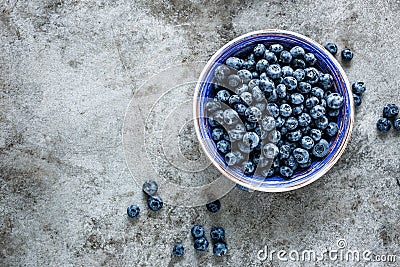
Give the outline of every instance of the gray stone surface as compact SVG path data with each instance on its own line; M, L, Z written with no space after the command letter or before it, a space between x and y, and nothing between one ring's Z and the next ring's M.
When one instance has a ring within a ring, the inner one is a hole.
M343 1L224 1L153 1L35 0L31 1L1 0L0 6L0 266L306 266L397 266L400 261L400 187L395 180L400 178L400 133L378 134L374 126L383 105L388 102L400 103L399 49L400 41L400 1L367 0ZM177 63L207 60L217 49L234 37L250 31L265 28L278 28L292 30L306 35L320 42L335 41L341 48L347 46L355 50L355 59L345 69L350 80L366 80L368 88L362 107L358 110L352 140L344 155L329 173L315 183L297 191L279 194L247 193L234 189L221 200L223 207L219 213L211 214L203 207L185 208L168 205L158 213L150 213L145 207L140 185L136 184L125 162L121 135L126 107L137 89L157 71ZM352 249L372 250L376 254L397 254L397 263L362 263L340 261L306 262L259 261L256 253L266 245L273 249L297 250L335 248L338 238L344 238ZM215 258L211 252L194 253L188 231L194 223L204 224L209 230L212 225L225 226L230 253L225 258ZM140 203L143 212L139 220L128 221L125 208L132 203ZM181 240L187 249L185 256L178 260L171 257L172 244Z

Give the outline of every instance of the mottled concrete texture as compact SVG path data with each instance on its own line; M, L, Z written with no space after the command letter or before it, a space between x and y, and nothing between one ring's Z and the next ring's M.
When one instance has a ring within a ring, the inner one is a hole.
M36 0L30 1L0 0L0 266L313 266L398 266L400 259L400 187L396 181L400 176L400 134L392 132L384 136L376 132L375 123L385 102L400 102L400 49L400 1L373 0L263 1L208 1L192 0L154 1ZM352 140L343 156L330 172L318 181L300 190L282 194L248 193L234 189L221 200L223 207L218 214L210 214L204 207L184 208L167 205L158 213L150 213L145 207L142 193L128 169L124 156L121 136L126 107L137 89L157 71L177 63L207 60L215 51L232 38L250 31L265 28L280 28L302 33L322 43L333 40L342 48L346 46L355 50L354 62L344 67L350 80L359 79L366 81L368 88L362 107L358 110ZM259 261L256 253L266 245L273 249L299 250L312 249L318 251L335 246L338 238L344 238L352 249L372 250L374 255L397 254L397 263L305 262ZM194 253L188 231L194 223L204 224L209 232L211 224L225 226L230 255L216 259L210 249L205 253ZM143 211L140 219L134 222L127 220L126 207L132 203L140 203ZM172 244L181 240L187 249L185 256L178 260L171 257Z

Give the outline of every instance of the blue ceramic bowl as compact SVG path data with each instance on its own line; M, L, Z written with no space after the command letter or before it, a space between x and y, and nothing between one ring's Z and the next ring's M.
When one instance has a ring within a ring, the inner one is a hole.
M319 178L329 171L338 160L343 153L349 141L352 130L354 118L354 104L350 84L342 68L335 58L322 46L309 38L294 32L279 30L261 30L243 35L229 42L213 55L204 68L201 74L195 90L194 99L194 120L196 133L202 148L215 167L223 174L236 183L254 190L269 192L282 192L296 189L311 183ZM303 47L307 51L314 53L317 59L317 66L324 72L331 74L334 79L334 88L332 91L339 92L344 98L344 106L338 119L339 131L337 136L330 142L330 152L323 160L314 162L311 167L305 170L295 173L290 180L286 180L278 176L269 178L262 177L257 175L249 176L244 175L239 168L231 168L225 163L224 159L218 152L215 144L211 137L210 127L209 127L205 108L205 104L208 98L213 96L211 94L213 72L218 65L223 64L228 57L248 52L258 43L268 44L279 43L290 48L296 45Z

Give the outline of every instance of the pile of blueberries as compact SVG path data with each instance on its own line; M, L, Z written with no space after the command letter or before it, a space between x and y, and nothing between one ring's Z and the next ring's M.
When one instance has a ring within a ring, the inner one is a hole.
M400 131L400 118L396 118L399 114L399 107L395 104L388 104L384 106L383 111L383 117L378 120L377 123L377 128L380 132L384 132L385 133L389 132L392 127L392 123L393 124L393 128L399 131Z
M152 180L147 180L143 185L142 189L147 197L147 202L148 206L152 211L156 211L160 210L163 206L163 202L160 196L157 194L158 190L158 186L156 182ZM214 244L213 249L214 255L219 256L223 256L228 252L228 248L225 242L225 231L221 226L212 227L210 232L210 236ZM209 245L209 243L207 239L204 234L205 232L204 226L196 225L191 228L191 233L194 239L194 246L195 250L202 251L206 251ZM127 209L127 215L131 218L135 218L139 216L141 211L138 205L130 205ZM209 203L205 206L210 212L215 213L219 211L221 207L221 204L219 200L214 201ZM173 250L173 255L180 257L184 255L184 247L181 243L174 245Z
M342 112L344 101L343 95L333 91L333 77L328 73L324 73L318 68L317 59L313 53L306 51L301 46L285 47L280 44L272 44L267 47L265 44L257 44L247 55L236 55L229 58L215 69L212 83L210 88L212 97L206 104L209 129L218 151L224 158L227 166L238 167L245 175L252 176L256 173L264 177L280 176L289 180L296 171L310 167L312 162L322 160L330 151L330 142L338 133L338 118ZM352 51L350 57L347 50L342 53L342 58L348 60L352 59Z

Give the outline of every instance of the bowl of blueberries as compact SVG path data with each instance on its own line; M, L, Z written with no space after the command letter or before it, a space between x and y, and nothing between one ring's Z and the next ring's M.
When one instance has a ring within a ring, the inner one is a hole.
M350 139L354 120L354 106L350 83L340 65L328 50L313 40L298 33L281 30L261 30L243 35L229 42L214 54L205 66L196 85L194 97L194 116L195 130L200 144L206 155L220 172L240 186L248 189L269 192L282 192L296 189L311 183L327 173L338 160L344 151Z

